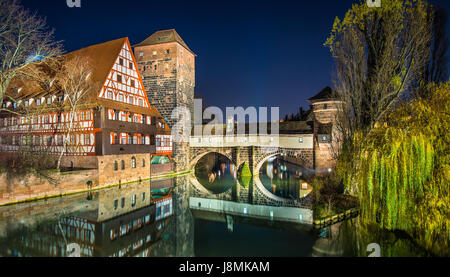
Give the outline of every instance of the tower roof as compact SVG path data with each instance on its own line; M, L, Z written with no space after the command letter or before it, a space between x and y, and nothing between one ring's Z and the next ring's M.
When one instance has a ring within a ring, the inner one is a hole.
M337 99L335 92L335 91L328 86L327 86L317 94L314 96L308 99L306 99L310 102L315 102L319 100L324 100Z
M170 29L168 30L161 30L154 33L149 37L143 41L133 46L134 47L153 45L168 43L173 42L177 42L193 54L195 55L195 54L187 45L176 31L175 29Z

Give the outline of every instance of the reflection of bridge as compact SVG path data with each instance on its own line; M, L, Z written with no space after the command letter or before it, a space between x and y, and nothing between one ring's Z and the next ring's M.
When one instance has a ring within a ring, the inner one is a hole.
M253 205L246 203L241 203L229 201L194 197L190 197L189 201L190 208L194 210L207 211L228 215L239 216L244 216L252 218L265 219L276 221L284 221L296 223L312 225L313 223L313 214L312 210L308 209L292 207L279 207L259 205Z
M309 196L299 199L288 199L277 196L267 190L262 183L258 175L256 175L247 186L241 185L237 179L229 190L219 194L214 194L204 187L197 179L194 174L190 176L191 190L191 196L195 197L199 197L207 199L213 199L229 201L233 201L255 205L260 205L280 207L286 207L311 208L311 199Z

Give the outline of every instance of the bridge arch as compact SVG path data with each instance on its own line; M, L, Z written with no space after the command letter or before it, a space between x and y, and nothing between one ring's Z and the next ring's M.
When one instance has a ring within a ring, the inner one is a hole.
M301 151L289 149L280 148L270 153L261 154L256 160L254 164L254 175L259 175L259 172L264 163L268 161L271 158L283 154L289 157L294 157L301 160L305 168L308 168L308 165L312 163L307 158L303 156Z
M191 160L189 165L189 169L192 171L195 171L195 167L200 160L202 158L208 154L212 153L216 153L224 156L229 159L231 163L235 164L235 162L233 159L232 154L226 151L214 149L214 150L207 149L199 154L198 154L193 158Z

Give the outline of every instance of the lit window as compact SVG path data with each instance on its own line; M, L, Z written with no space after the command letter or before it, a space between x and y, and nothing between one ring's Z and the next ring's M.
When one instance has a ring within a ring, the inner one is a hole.
M300 137L299 140L300 143L303 143L303 137Z
M327 140L327 136L322 136L322 141L326 141Z
M131 200L131 204L133 208L136 204L136 195L133 195Z
M157 51L153 51L153 56L156 56L157 55Z

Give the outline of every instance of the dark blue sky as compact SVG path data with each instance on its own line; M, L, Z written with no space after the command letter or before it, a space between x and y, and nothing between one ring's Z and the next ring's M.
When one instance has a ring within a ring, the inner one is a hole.
M297 0L258 1L250 0L173 0L169 1L139 0L82 0L82 8L68 8L65 0L22 0L23 5L47 17L48 25L55 29L57 40L63 40L66 51L70 51L94 44L127 36L132 44L140 42L157 30L175 28L187 44L198 56L196 62L196 92L203 96L209 105L225 106L280 106L280 116L297 111L300 105L308 107L306 99L312 96L328 85L332 86L331 78L332 60L328 49L323 46L336 16L343 17L345 13L357 0L313 0L309 1ZM450 0L434 0L438 3L450 12Z

